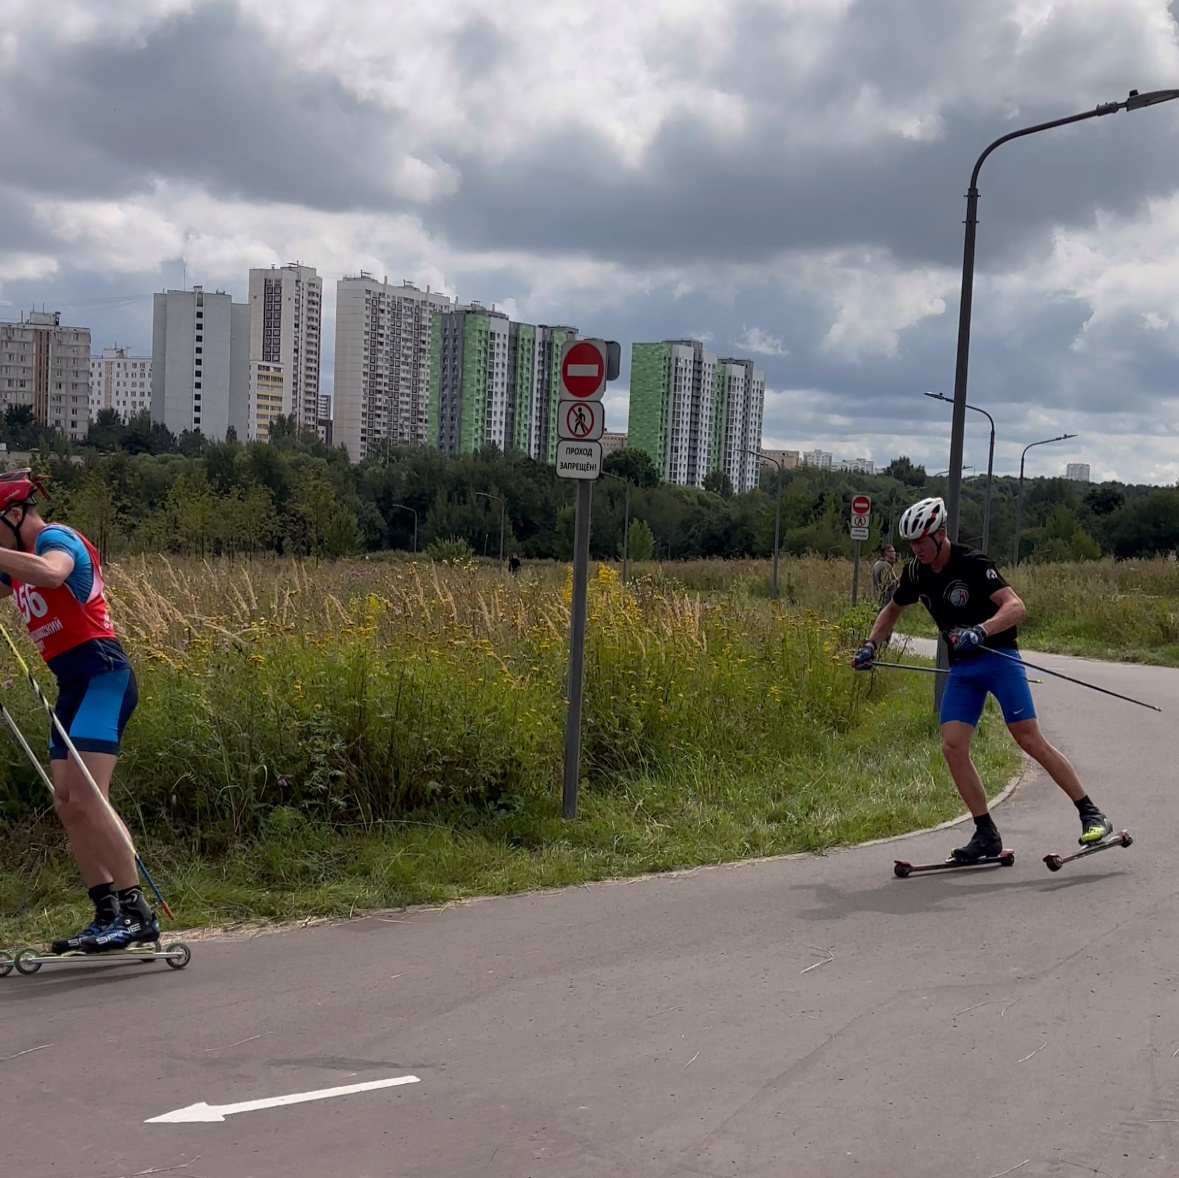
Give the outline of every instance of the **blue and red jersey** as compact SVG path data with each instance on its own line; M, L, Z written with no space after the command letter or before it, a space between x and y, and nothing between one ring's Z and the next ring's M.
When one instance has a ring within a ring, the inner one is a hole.
M50 524L39 533L34 544L34 554L42 556L51 551L64 551L73 558L74 568L61 586L54 588L31 585L7 574L0 574L0 580L12 587L16 604L41 655L49 663L63 653L97 639L114 640L115 633L104 596L105 587L97 551L89 541L77 531L62 524Z

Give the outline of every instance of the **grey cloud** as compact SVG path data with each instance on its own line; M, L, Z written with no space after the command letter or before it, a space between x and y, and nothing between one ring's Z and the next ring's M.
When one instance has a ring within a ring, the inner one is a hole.
M259 28L228 3L200 7L165 24L139 45L32 46L0 85L0 134L22 167L8 179L32 190L74 197L112 196L139 189L154 176L200 183L218 194L265 200L286 200L334 209L363 205L386 208L395 203L387 177L397 119L391 113L363 105L336 83L302 74L280 59Z

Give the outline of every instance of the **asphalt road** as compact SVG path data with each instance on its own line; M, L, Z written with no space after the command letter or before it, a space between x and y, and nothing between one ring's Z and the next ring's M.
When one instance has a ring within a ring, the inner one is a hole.
M1179 815L1173 794L1179 672L1039 656L1045 664L1163 706L1163 716L1053 680L1033 689L1047 734L1072 757L1096 802L1137 841L1048 873L1041 856L1074 849L1079 826L1073 807L1046 777L1031 774L995 813L1006 844L1018 852L1015 867L894 879L892 859L941 859L962 833L944 830L859 849L515 897L235 941L203 941L183 974L158 965L90 967L0 979L0 1173L25 1178L120 1178L165 1172L191 1178L450 1176L678 1178L694 1175L828 1176L1173 1175L1179 1172L1179 903L1174 878ZM233 1113L220 1123L144 1123L197 1102L222 1105L409 1075L421 1082L291 1106Z

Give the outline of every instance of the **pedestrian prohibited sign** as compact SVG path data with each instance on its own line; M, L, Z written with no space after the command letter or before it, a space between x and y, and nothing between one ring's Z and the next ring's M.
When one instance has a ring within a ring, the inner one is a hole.
M562 399L558 404L557 426L558 438L576 441L598 441L604 432L604 405L599 401L583 401Z

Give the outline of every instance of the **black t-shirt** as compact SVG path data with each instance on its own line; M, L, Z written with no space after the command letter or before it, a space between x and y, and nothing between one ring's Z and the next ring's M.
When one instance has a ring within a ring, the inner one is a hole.
M929 565L923 565L915 557L906 563L892 596L893 603L901 607L921 602L945 637L954 629L970 627L988 621L998 612L999 606L991 600L991 595L1008 584L983 552L955 543L950 546L950 557L941 571L935 573ZM1015 649L1017 635L1016 626L987 637L984 646L1002 649ZM949 658L952 663L967 656L957 655L950 646Z

